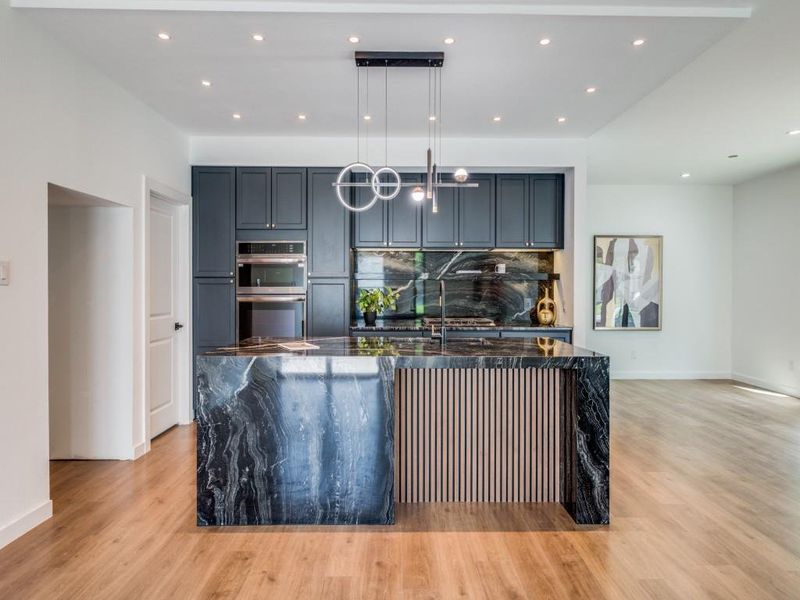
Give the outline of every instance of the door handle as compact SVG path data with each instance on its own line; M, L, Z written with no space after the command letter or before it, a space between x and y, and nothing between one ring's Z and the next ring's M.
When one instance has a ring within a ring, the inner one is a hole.
M179 322L175 322L174 325L174 329L175 331L179 331L180 329L184 328L184 326L183 324Z

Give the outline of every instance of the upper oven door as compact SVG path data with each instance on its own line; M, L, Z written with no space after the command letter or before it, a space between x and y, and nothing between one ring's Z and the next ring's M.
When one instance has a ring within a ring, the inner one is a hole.
M237 293L242 294L304 294L306 290L306 263L305 256L273 255L275 256L251 257L238 256L237 285Z

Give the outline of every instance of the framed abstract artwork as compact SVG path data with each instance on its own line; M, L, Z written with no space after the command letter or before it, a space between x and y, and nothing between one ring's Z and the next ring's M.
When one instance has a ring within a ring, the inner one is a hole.
M594 330L662 330L662 297L663 291L662 236L644 235L639 236L607 235L596 235L594 239Z

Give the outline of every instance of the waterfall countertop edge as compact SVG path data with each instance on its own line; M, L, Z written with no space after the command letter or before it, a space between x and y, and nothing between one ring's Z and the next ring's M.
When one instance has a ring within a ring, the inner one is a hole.
M199 356L243 356L247 357L266 356L301 357L435 357L506 358L566 359L583 358L609 358L601 354L548 338L463 338L450 340L443 347L438 339L422 338L326 337L300 340L273 338L252 338L235 345L221 348L203 353ZM306 342L318 348L290 350L281 345L300 342Z

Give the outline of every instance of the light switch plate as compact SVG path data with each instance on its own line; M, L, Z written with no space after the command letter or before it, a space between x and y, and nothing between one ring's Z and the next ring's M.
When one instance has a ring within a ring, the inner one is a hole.
M0 263L0 286L9 286L10 268L10 261L2 260Z

